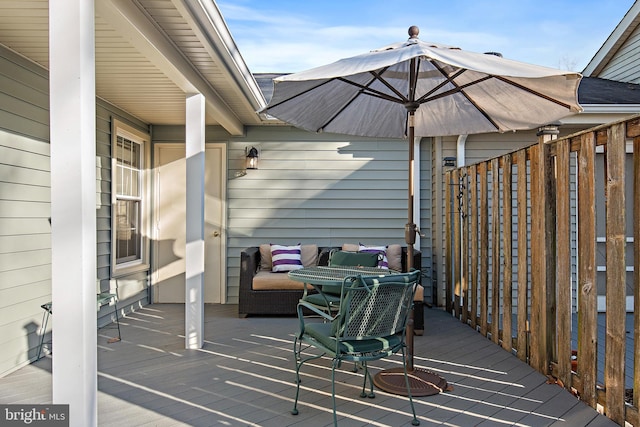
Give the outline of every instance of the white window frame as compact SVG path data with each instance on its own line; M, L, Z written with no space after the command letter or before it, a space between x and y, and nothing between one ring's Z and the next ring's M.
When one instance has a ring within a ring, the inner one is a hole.
M150 140L150 135L135 128L117 119L112 118L111 149L111 277L117 277L141 271L149 270L150 266L149 257L149 219L150 215L149 206L149 175L146 165L149 164ZM131 200L131 197L121 197L117 194L118 172L116 153L119 136L139 145L140 167L139 165L138 196L135 200L140 200L139 237L140 256L135 259L118 264L116 256L117 234L116 208L118 200Z

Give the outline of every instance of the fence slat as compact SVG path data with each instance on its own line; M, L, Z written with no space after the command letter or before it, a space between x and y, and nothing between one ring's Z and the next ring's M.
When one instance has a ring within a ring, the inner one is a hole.
M476 165L472 165L469 169L469 185L470 207L470 218L471 224L470 228L471 252L470 291L471 317L471 327L476 329L478 322L478 255L478 209L477 186L477 169Z
M454 258L454 307L455 315L459 320L461 317L461 246L461 230L460 207L460 201L458 188L460 176L460 169L453 170L454 196L453 229L454 231L453 247L454 253L453 260Z
M579 392L582 400L592 407L596 407L597 399L596 395L597 339L597 299L595 246L596 242L595 191L595 135L592 131L581 136L581 146L579 151L578 184L578 234L580 238L578 242L578 290L579 294L578 325L578 364L577 368L581 386Z
M488 186L487 167L486 163L479 164L480 186L480 280L480 331L483 336L487 336L488 330L488 263L489 258L488 253L489 239L488 216Z
M468 305L468 294L469 250L469 246L468 223L466 219L468 218L468 183L467 181L468 171L466 171L460 176L459 193L459 198L461 229L461 292L460 299L462 322L466 324L468 321L469 310Z
M624 369L619 368L625 364L625 340L626 274L625 247L626 243L625 192L625 125L621 123L608 128L608 140L606 152L607 171L606 188L606 279L606 312L605 375L606 401L605 409L607 416L622 426L625 418L624 383Z
M492 297L491 302L491 338L493 342L498 343L499 339L500 313L500 258L501 253L500 248L500 218L499 201L500 197L499 186L499 169L498 158L491 159L492 181L492 205L491 210L492 214L492 234L491 238L492 252L491 258L492 260L491 290Z
M634 173L633 184L633 193L634 195L633 206L634 218L633 216L634 250L634 355L640 355L640 137L635 137L633 144L633 169ZM636 409L635 414L635 419L631 420L631 423L636 426L640 426L640 394L640 357L635 357L634 364L633 405Z
M556 143L556 159L557 177L556 188L557 204L556 208L557 234L557 278L558 282L557 291L557 333L558 339L556 357L558 371L554 373L567 387L571 387L571 306L572 302L571 289L571 224L570 201L571 194L570 169L570 145L568 139Z
M543 369L542 356L542 323L543 287L544 261L545 255L542 250L540 241L543 237L542 210L541 205L543 202L542 176L540 154L541 147L539 143L537 146L531 148L531 159L530 163L531 171L531 304L530 327L530 365L540 371Z
M453 271L452 260L452 232L451 234L452 224L451 218L452 212L451 186L453 171L448 171L445 175L445 192L446 204L444 225L445 235L445 270L446 274L445 283L445 308L448 313L452 313L453 294L452 296L453 282L452 275Z
M528 191L527 187L528 179L526 150L524 149L519 151L517 157L518 179L517 183L518 229L518 278L517 282L518 296L518 309L517 313L518 331L518 341L517 354L520 359L524 361L528 361L529 350L528 329L528 273L529 269L528 248L528 217L527 213L528 205Z
M513 219L512 210L512 161L510 153L503 156L502 180L503 182L503 193L502 197L503 201L503 251L504 255L503 268L503 298L502 347L507 351L511 352L512 348L512 245L512 223Z

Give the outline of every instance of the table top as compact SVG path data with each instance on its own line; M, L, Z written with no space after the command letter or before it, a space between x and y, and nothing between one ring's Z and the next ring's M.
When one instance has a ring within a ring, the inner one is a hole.
M402 273L394 270L384 269L373 267L340 266L340 267L315 266L291 271L288 274L289 278L296 281L307 283L313 285L334 286L341 285L345 277L352 276L382 277Z

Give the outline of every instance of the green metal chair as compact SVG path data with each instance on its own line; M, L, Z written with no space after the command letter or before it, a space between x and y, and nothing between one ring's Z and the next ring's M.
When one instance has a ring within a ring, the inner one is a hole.
M420 271L413 272L382 277L372 277L354 276L345 278L342 285L338 313L333 315L305 301L300 301L297 308L300 327L294 342L294 357L296 365L296 395L292 415L298 415L297 405L300 392L300 370L304 363L327 355L332 358L332 397L334 426L337 425L335 390L335 371L344 360L362 364L364 381L360 397L375 398L372 378L367 366L367 362L384 358L400 352L402 357L407 394L413 415L412 426L421 424L416 416L407 374L405 348L406 328L412 306L415 286L419 279ZM306 309L318 314L324 321L320 322L304 315ZM369 393L365 392L369 381ZM311 351L313 347L318 351Z
M336 250L331 250L329 257L329 266L351 266L374 267L378 266L378 254L372 253L356 252L352 252ZM308 287L309 285L305 284L304 289L304 293L301 300L313 305L329 313L336 312L339 310L340 295L340 289L333 289L333 287L323 287L322 292L310 293Z

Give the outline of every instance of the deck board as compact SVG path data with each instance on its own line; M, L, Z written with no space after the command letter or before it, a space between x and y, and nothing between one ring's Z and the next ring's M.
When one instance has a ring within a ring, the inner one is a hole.
M123 341L108 345L107 340L115 331L101 328L98 339L98 418L100 426L303 426L332 426L330 397L331 393L329 360L323 359L311 362L303 368L298 417L290 414L295 391L291 341L298 322L294 317L260 317L238 318L236 305L207 305L205 312L205 346L199 350L184 350L184 307L180 303L146 306L121 319ZM438 309L425 309L425 333L415 338L414 367L431 370L443 376L454 387L453 391L413 399L421 425L478 425L563 426L586 425L593 427L616 425L558 386L546 383L546 378L477 332ZM337 374L338 415L340 426L410 426L410 409L406 398L377 390L375 399L361 399L358 394L362 384L360 375L352 372L350 364L345 364ZM0 379L0 403L51 404L51 355ZM399 365L400 358L372 363L372 373Z

